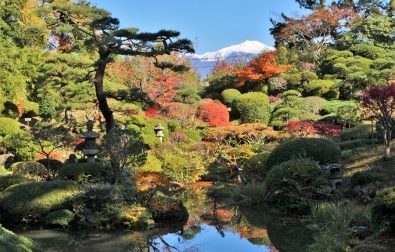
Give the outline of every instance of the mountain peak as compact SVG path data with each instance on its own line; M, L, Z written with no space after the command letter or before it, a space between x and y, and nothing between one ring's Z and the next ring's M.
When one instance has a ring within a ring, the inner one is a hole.
M226 60L232 57L234 58L240 56L242 59L246 55L250 56L255 54L255 56L267 51L273 51L274 48L266 45L258 41L252 41L248 40L239 44L226 47L215 52L209 52L201 55L197 54L192 55L192 58L209 61L215 61Z
M224 61L231 62L235 60L235 59L239 59L247 61L251 60L256 57L262 53L275 50L275 48L269 46L257 41L247 40L239 44L229 46L219 50L215 52L209 52L202 54L191 54L186 56L191 59L192 65L194 68L198 70L202 78L205 78L212 70L214 66L216 61Z

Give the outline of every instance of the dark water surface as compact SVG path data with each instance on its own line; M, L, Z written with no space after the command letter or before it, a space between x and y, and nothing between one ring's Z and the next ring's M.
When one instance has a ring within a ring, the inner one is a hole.
M45 251L95 251L99 252L114 251L181 251L190 252L194 251L209 252L243 252L266 251L273 252L277 251L294 252L306 251L306 246L313 241L309 230L295 221L282 221L278 218L270 215L263 210L256 210L231 206L224 203L216 202L206 196L205 191L198 188L194 188L183 192L180 196L188 210L190 216L186 224L173 227L166 225L145 231L95 232L88 233L83 231L70 233L60 230L33 230L16 232L31 238L40 244Z

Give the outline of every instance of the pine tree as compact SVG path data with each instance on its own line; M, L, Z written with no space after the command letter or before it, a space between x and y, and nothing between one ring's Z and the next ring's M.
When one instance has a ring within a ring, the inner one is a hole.
M67 2L54 2L43 6L41 12L53 34L57 39L57 46L64 51L70 52L87 48L84 50L96 50L98 54L98 59L95 64L95 73L93 81L95 87L96 95L100 109L106 121L106 128L108 132L113 128L115 123L112 111L107 102L107 95L104 89L103 84L107 65L112 61L112 55L119 55L154 57L170 53L175 51L180 52L194 52L190 39L178 39L180 32L169 30L162 30L152 33L141 33L135 28L120 29L119 20L110 16L107 11L97 8L84 1L80 1L76 3L69 1ZM185 70L184 66L162 63L158 63L157 66L163 68L170 68L176 71Z

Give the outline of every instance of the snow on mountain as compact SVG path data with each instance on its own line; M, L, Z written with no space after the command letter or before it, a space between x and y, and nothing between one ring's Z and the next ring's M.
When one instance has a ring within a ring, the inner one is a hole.
M263 52L272 51L274 50L274 48L257 41L245 41L243 43L227 47L215 52L210 52L199 55L200 54L192 54L187 56L191 61L193 68L197 69L203 79L211 72L216 62L223 61L230 62L234 60L239 59L248 61L254 58Z

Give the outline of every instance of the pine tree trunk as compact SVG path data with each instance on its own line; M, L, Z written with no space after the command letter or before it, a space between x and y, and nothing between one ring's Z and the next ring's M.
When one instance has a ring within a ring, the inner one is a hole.
M96 73L94 81L96 93L97 101L98 99L99 108L102 113L106 123L106 131L108 132L114 127L115 123L114 117L113 116L113 112L108 105L106 95L104 91L104 81L105 71L109 57L110 53L105 50L103 52L103 49L99 49L99 52L100 58L97 63L97 66Z
M387 160L391 159L391 147L392 129L390 127L386 127L384 134L385 150L385 157L384 155L385 160Z

